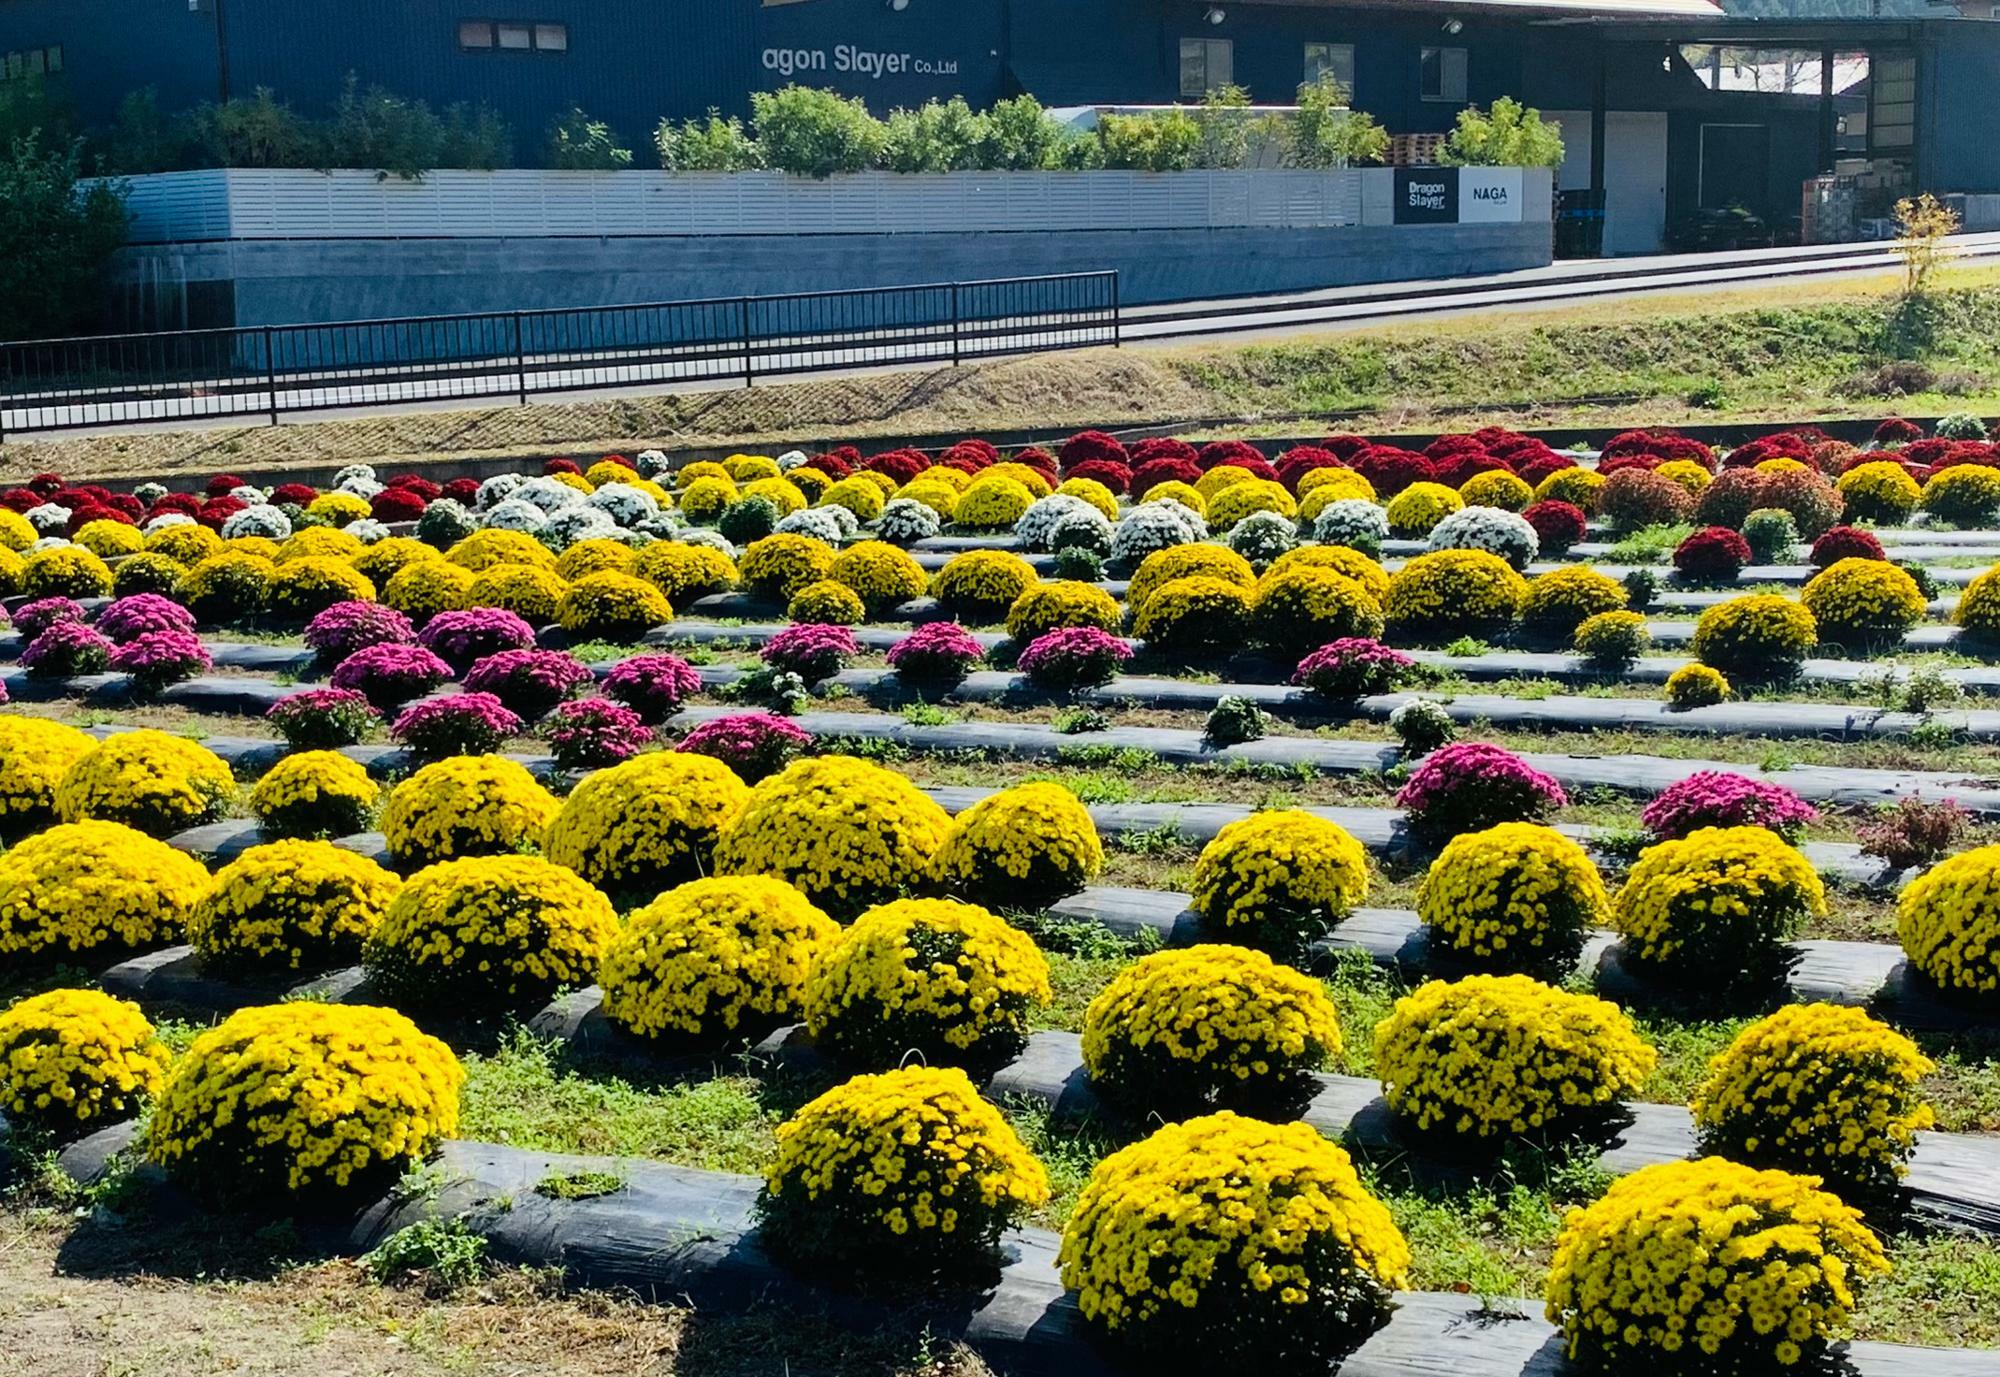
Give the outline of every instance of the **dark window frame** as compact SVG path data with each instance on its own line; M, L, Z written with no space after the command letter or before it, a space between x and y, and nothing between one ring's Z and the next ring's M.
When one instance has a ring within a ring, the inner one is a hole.
M463 53L491 54L498 53L565 55L570 51L569 27L566 21L545 21L529 19L502 19L467 18L456 21L457 49ZM473 29L483 30L485 41L467 43L466 34ZM503 42L502 33L520 34L524 41L517 43Z

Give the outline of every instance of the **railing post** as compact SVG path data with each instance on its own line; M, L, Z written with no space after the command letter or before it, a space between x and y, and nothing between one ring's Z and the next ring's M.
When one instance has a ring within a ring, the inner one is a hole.
M517 396L519 405L526 406L528 399L528 393L525 362L524 333L522 315L519 310L511 313L514 349L517 369Z
M269 324L261 329L265 360L265 370L269 408L269 420L271 425L275 426L279 424L279 407L275 363L273 329Z
M959 366L961 359L960 283L954 281L950 286L951 318L951 362L954 367Z
M1110 277L1113 335L1114 348L1122 347L1122 316L1119 286L1119 276L1117 270L1112 270Z
M744 384L747 389L754 385L754 357L750 329L750 314L751 300L748 296L739 298L739 324L743 347L743 373Z

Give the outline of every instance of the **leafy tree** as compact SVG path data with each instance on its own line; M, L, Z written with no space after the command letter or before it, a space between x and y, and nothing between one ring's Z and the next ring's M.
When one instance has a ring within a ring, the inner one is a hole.
M830 91L791 85L774 92L760 92L752 94L752 125L769 167L797 175L824 178L837 173L857 172L876 166L888 137L884 124L871 115L862 101Z
M1348 109L1349 94L1332 75L1322 74L1316 81L1299 86L1297 96L1298 111L1287 126L1287 161L1296 166L1314 168L1336 168L1379 161L1389 145L1387 133L1369 114Z
M963 98L956 95L944 103L931 99L915 110L899 109L891 113L886 125L882 164L890 170L907 173L973 170L981 168L980 153L988 141L988 116L973 112Z
M1052 120L1034 97L1026 94L997 102L986 112L982 141L977 152L977 166L983 169L1018 170L1044 168L1058 165L1061 145L1075 137L1066 127Z
M579 107L573 107L551 125L546 148L547 163L550 167L563 170L620 170L631 167L633 151L619 144L616 133L606 122L594 119Z
M32 133L13 138L0 158L0 338L16 339L76 334L97 324L104 304L107 261L124 240L128 220L121 192L103 181L80 187L81 143L74 140L54 143Z
M1103 151L1104 168L1155 171L1181 171L1193 168L1204 144L1202 125L1184 110L1175 109L1130 116L1105 114L1096 126Z
M661 166L669 170L696 171L741 171L764 167L763 152L738 118L724 119L712 108L704 121L689 120L677 128L671 121L662 120L656 132L655 143Z
M320 158L321 141L315 130L288 105L278 100L270 88L258 87L248 99L238 98L210 108L211 118L199 139L215 152L214 166L271 168L327 166Z
M1565 149L1558 129L1544 123L1538 110L1524 106L1510 97L1496 99L1487 113L1472 107L1459 112L1454 130L1448 137L1444 159L1448 165L1475 166L1560 166Z

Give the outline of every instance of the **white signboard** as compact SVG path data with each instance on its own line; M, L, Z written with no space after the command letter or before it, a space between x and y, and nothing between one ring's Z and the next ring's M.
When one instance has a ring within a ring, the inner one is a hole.
M1523 221L1523 169L1516 167L1464 167L1459 169L1460 181L1458 212L1459 223L1517 223Z

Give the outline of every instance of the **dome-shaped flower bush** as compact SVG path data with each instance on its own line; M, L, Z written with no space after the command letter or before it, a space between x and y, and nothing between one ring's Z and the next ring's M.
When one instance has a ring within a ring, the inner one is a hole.
M228 972L261 973L317 971L358 961L364 939L373 931L401 884L393 874L360 854L324 841L286 840L251 847L220 870L187 919L188 939L209 969Z
M1560 783L1505 749L1485 743L1469 742L1445 746L1422 760L1396 795L1396 804L1406 810L1409 825L1421 835L1436 842L1505 822L1537 822L1569 804Z
M120 598L104 608L95 620L96 629L114 642L125 643L151 632L166 631L193 632L196 624L194 616L186 608L168 598L153 594L140 594Z
M1885 525L1900 525L1908 519L1921 500L1922 490L1903 464L1890 461L1862 463L1844 473L1835 485L1846 506L1847 513L1855 519Z
M415 563L442 561L442 553L433 546L417 539L397 536L385 538L370 544L350 560L353 567L381 589L397 573Z
M192 678L207 671L213 664L206 648L193 631L163 630L146 632L112 649L106 659L110 670L124 673L134 694L147 697L170 685Z
M557 622L576 640L628 644L672 620L675 612L667 597L655 585L633 575L607 570L585 576L567 588L554 610Z
M1776 834L1760 827L1701 828L1685 837L1656 844L1642 852L1613 901L1613 927L1623 935L1626 958L1691 988L1768 980L1782 960L1784 948L1809 918L1826 914L1824 885L1811 863Z
M1290 493L1279 483L1251 477L1246 481L1231 483L1218 492L1209 496L1206 519L1212 530L1226 531L1254 513L1269 512L1289 519L1297 516L1297 503ZM1228 471L1224 469L1211 470L1211 475Z
M809 686L831 678L840 672L849 658L859 654L860 648L852 633L845 626L807 623L788 627L772 636L760 651L760 658L775 671L799 675Z
M1046 1174L1004 1117L957 1068L910 1067L853 1078L806 1104L777 1129L777 1149L758 1202L762 1233L780 1254L809 1267L835 1270L849 1278L857 1272L901 1274L960 1273L982 1264L990 1270L1002 1231L1050 1198Z
M944 810L897 772L849 757L825 756L796 762L755 787L743 809L725 829L716 850L716 867L723 874L769 874L789 880L814 903L841 919L926 885L951 826Z
M803 1016L806 983L813 960L837 938L840 927L786 883L761 876L699 878L665 892L631 914L605 952L600 979L604 1013L615 1025L639 1037L711 1042L724 1037L751 1038Z
M1523 630L1544 643L1571 643L1579 627L1594 616L1625 610L1630 596L1624 584L1584 564L1555 569L1530 579L1520 605Z
M1988 1000L2000 985L2000 892L1996 892L1995 876L2000 870L2000 847L1988 845L1955 855L1938 863L1904 888L1898 902L1898 938L1912 966L1946 991Z
M524 721L491 693L469 692L419 701L403 709L391 724L390 735L420 761L437 760L452 756L486 754L500 750L509 739L525 731Z
M558 559L556 572L564 579L572 582L593 573L605 571L631 573L639 552L631 546L613 538L597 538L574 543ZM659 542L662 548L675 548L664 542Z
M1337 1012L1322 984L1247 947L1215 944L1152 953L1123 968L1090 1004L1084 1019L1082 1050L1094 1090L1131 1110L1174 1118L1223 1105L1250 1113L1284 1110L1312 1072L1325 1068L1342 1050Z
M80 604L68 597L57 596L22 603L16 606L10 617L13 627L20 636L31 639L58 622L82 623L86 621L86 614Z
M1385 510L1374 502L1360 499L1337 499L1319 507L1311 528L1312 539L1324 545L1350 548L1372 555L1377 553L1390 533Z
M266 558L245 552L227 551L205 558L188 569L175 586L173 595L205 625L247 620L263 611L274 565Z
M590 698L561 703L542 723L542 733L550 744L551 755L559 769L570 771L594 770L619 764L631 758L655 740L655 735L634 710L607 698Z
M863 1069L899 1065L913 1051L932 1064L959 1065L989 1073L1016 1055L1025 1044L1031 1013L1053 999L1047 962L1030 937L981 907L943 899L904 899L869 908L815 959L806 988L806 1020L816 1044L843 1062Z
M1385 1206L1368 1192L1345 1152L1306 1124L1271 1124L1224 1112L1172 1124L1106 1157L1094 1169L1063 1232L1059 1261L1062 1281L1086 1319L1135 1355L1206 1366L1230 1363L1281 1372L1324 1371L1388 1318L1392 1292L1407 1285L1411 1251Z
M194 523L161 527L146 535L145 551L166 555L187 569L222 551L224 542L216 532Z
M1517 513L1492 507L1468 506L1447 516L1435 525L1428 534L1429 551L1466 550L1482 551L1498 557L1516 571L1524 570L1539 555L1539 539L1532 525Z
M1658 1058L1617 1005L1518 975L1474 975L1457 981L1431 981L1399 1000L1374 1032L1374 1052L1385 1100L1411 1130L1459 1139L1486 1139L1528 1134L1560 1136L1582 1129L1637 1089L1651 1073Z
M22 595L32 598L59 596L78 598L107 596L112 590L113 582L110 569L99 556L79 545L61 545L50 548L32 550L25 558L20 587Z
M1239 584L1217 577L1191 576L1162 585L1145 603L1135 618L1134 634L1154 648L1184 656L1199 656L1241 647L1250 617L1250 594Z
M75 761L56 787L56 808L64 823L94 820L117 822L159 838L217 819L235 793L235 780L227 764L201 744L157 730L143 729L112 736Z
M501 608L475 607L466 609L442 611L430 618L417 638L422 645L443 661L453 674L463 674L479 661L503 651L533 649L537 643L534 628L515 613Z
M973 550L954 555L931 577L929 593L956 617L974 625L999 621L1021 596L1038 585L1039 577L1027 561L1010 552L994 550Z
M305 750L285 757L259 778L250 793L249 807L266 835L285 837L345 836L364 831L379 796L379 788L361 764L332 750Z
M984 658L984 649L976 637L954 622L930 622L921 625L891 646L886 656L887 662L901 680L922 690L944 692L956 687Z
M928 582L926 574L910 554L884 541L862 541L845 549L834 557L825 577L851 588L872 613L879 613L923 594Z
M0 1112L64 1138L84 1129L130 1116L164 1084L171 1057L138 1005L91 989L59 989L22 999L0 1014Z
M1859 1284L1891 1270L1881 1245L1859 1213L1819 1187L1814 1178L1764 1171L1711 1157L1648 1166L1616 1182L1597 1200L1568 1214L1559 1233L1546 1291L1546 1316L1563 1331L1568 1356L1598 1371L1753 1373L1788 1369L1816 1360L1850 1321Z
M1874 533L1863 528L1848 526L1837 526L1828 530L1813 542L1808 560L1817 568L1824 569L1845 559L1856 558L1881 560L1886 558L1883 546Z
M1707 609L1697 621L1692 647L1696 659L1734 681L1747 683L1782 682L1794 677L1820 641L1814 615L1799 603L1780 596L1764 594L1740 597Z
M733 589L741 577L747 584L749 580L727 553L712 546L675 541L658 541L641 549L627 569L611 571L629 574L654 586L671 605L684 608L703 598ZM769 564L783 562L791 537L765 549L760 567L767 580L770 575ZM761 582L752 590L764 595L768 592ZM821 553L830 558L830 552L821 548ZM760 539L752 547L764 544Z
M22 650L20 660L22 667L37 678L56 679L102 672L108 666L113 643L92 627L77 621L55 621L34 636Z
M1015 666L1034 686L1054 692L1066 692L1110 683L1134 653L1126 642L1096 627L1060 627L1036 636L1020 653Z
M1036 908L1088 886L1103 869L1103 849L1089 813L1066 786L1050 782L1031 782L990 795L955 817L937 859L938 880L947 890L979 903L1023 909Z
M271 572L266 588L265 609L272 616L287 623L302 624L336 603L351 601L373 601L377 597L374 585L343 559L327 556L307 556L279 563Z
M1052 630L1073 627L1094 627L1111 634L1117 634L1122 628L1122 612L1117 602L1109 593L1092 584L1066 580L1058 580L1037 585L1021 595L1008 610L1005 623L1009 637L1023 646Z
M1928 609L1928 601L1910 574L1886 561L1858 558L1842 560L1818 573L1802 588L1799 601L1815 622L1820 640L1859 653L1900 643L1903 637L1922 621Z
M546 625L556 620L558 607L569 589L569 583L552 568L527 564L502 563L488 566L474 575L467 597L469 606L503 609L534 625Z
M1480 550L1443 550L1416 556L1392 576L1383 606L1387 625L1393 635L1419 642L1447 641L1462 636L1495 636L1504 634L1515 622L1527 593L1527 581L1501 558Z
M1694 531L1675 548L1672 559L1675 568L1682 578L1692 583L1711 584L1733 582L1752 558L1750 546L1739 532L1724 526L1709 526Z
M740 581L746 590L767 601L785 603L802 588L827 577L835 555L833 549L823 541L802 535L779 532L752 543L744 552L738 566Z
M2000 514L2000 469L1985 464L1962 464L1938 470L1922 485L1921 507L1938 521L1958 527L1978 528L1991 526Z
M1202 851L1195 870L1192 907L1213 933L1286 958L1335 927L1366 895L1369 883L1368 859L1360 843L1339 826L1301 810L1266 810L1224 826Z
M388 849L398 866L406 870L455 857L506 854L538 841L561 805L523 766L500 756L457 756L423 766L391 790L381 821Z
M445 861L417 871L396 893L365 943L363 960L373 984L403 1006L443 1009L474 1016L537 1008L563 986L580 987L595 982L602 957L619 930L616 914L603 894L566 868L529 855L494 855Z
M335 604L319 613L307 624L303 637L306 646L316 652L322 663L336 664L347 656L367 647L379 644L408 644L417 639L408 617L392 608L374 602L345 602Z
M1915 1133L1932 1125L1936 1116L1917 1091L1919 1082L1937 1068L1908 1038L1859 1009L1823 1004L1790 1005L1744 1029L1710 1064L1707 1076L1690 1101L1704 1150L1750 1165L1819 1176L1841 1187L1880 1189L1895 1185L1915 1147Z
M1388 502L1386 512L1390 533L1399 539L1424 539L1447 517L1463 508L1464 504L1456 491L1441 484L1429 482L1417 482L1406 487Z
M0 714L0 831L16 835L54 820L57 786L71 767L97 747L96 739L73 727L43 718Z
M1256 585L1250 600L1251 628L1256 639L1281 654L1296 656L1316 646L1341 639L1371 639L1382 633L1382 609L1376 595L1361 582L1332 567L1309 564L1285 565L1282 561L1274 565Z
M326 688L300 691L284 696L267 711L265 717L295 751L331 750L359 743L382 719L363 694L355 690Z
M1418 891L1417 908L1432 949L1484 971L1535 973L1559 980L1574 966L1588 932L1609 920L1609 898L1595 865L1581 847L1555 830L1531 823L1509 822L1454 837L1432 863Z
M1206 543L1187 543L1147 555L1134 571L1127 587L1126 600L1136 615L1141 613L1154 592L1170 583L1193 577L1218 579L1248 590L1256 586L1257 576L1248 560L1225 546Z
M675 747L679 751L709 756L723 762L745 781L754 784L778 772L810 746L813 739L810 734L787 719L768 712L752 712L715 717L691 729Z
M987 474L976 481L961 495L953 511L953 525L973 530L1011 529L1036 499L1036 495L1016 477L1004 474Z
M586 776L564 801L542 840L543 854L616 897L645 898L713 871L713 854L719 835L746 805L751 791L727 766L706 756L678 751L645 754Z
M1490 470L1475 475L1459 485L1459 494L1468 507L1481 507L1517 513L1524 511L1533 500L1533 488L1512 472L1505 470Z
M606 695L634 709L646 723L656 725L675 715L684 703L702 689L699 673L686 659L670 654L650 654L628 658L615 663L601 684Z
M88 821L56 825L30 837L0 855L0 955L36 957L148 948L179 938L188 912L209 886L208 872L189 855L116 822Z
M1732 696L1732 688L1727 678L1716 669L1702 664L1688 664L1674 671L1665 682L1665 695L1670 708L1676 711L1686 711L1720 704Z
M493 694L511 711L525 720L535 720L594 681L591 669L566 651L532 650L502 651L479 660L464 676L464 687L468 692Z
M381 589L381 601L408 616L414 625L422 626L441 612L466 608L471 605L471 589L476 575L459 564L440 559L413 563L396 572Z
M1171 548L1206 539L1209 532L1203 514L1207 504L1194 489L1182 484L1164 483L1138 507L1131 509L1114 525L1109 559L1113 568L1123 571L1135 568L1149 556Z
M147 1127L146 1150L152 1160L208 1196L237 1202L387 1185L456 1131L463 1071L450 1049L393 1009L300 1002L243 1009L197 1038L170 1074Z
M1704 827L1764 827L1795 842L1802 827L1818 819L1819 812L1789 788L1734 772L1700 770L1667 787L1648 803L1641 816L1642 823L1658 840L1678 839Z
M476 573L498 565L513 564L534 566L553 571L556 566L556 556L531 535L521 531L487 528L480 530L451 546L445 553L445 560Z
M423 646L386 643L363 648L344 659L334 670L328 682L335 688L359 692L379 711L389 712L413 699L430 694L452 678L451 666Z
M1330 642L1302 658L1291 681L1325 699L1340 701L1390 692L1410 681L1418 673L1415 660L1370 638L1345 638Z

